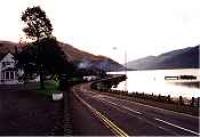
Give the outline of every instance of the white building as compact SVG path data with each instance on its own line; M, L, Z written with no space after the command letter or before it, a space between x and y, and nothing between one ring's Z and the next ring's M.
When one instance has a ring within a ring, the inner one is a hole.
M17 70L15 66L16 63L14 57L11 53L7 53L6 55L2 56L0 56L0 84L7 84L5 85L13 84L17 84L19 83L17 79Z
M83 80L90 81L97 80L98 78L98 77L94 75L89 75L91 76L83 76Z

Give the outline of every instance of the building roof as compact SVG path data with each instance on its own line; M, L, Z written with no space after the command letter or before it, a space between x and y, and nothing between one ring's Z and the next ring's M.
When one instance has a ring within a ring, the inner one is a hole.
M5 53L0 54L0 63L1 61L4 57L10 53L12 56L13 54L9 52Z
M3 53L1 54L0 55L0 62L5 56L9 53Z
M9 71L16 71L16 69L17 68L9 67L3 70L2 71L2 72Z

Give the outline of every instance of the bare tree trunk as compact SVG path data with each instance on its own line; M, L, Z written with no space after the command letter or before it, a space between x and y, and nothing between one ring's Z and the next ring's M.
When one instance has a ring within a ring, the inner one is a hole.
M38 48L38 58L39 68L40 82L40 89L44 89L45 88L44 85L44 77L42 64L40 60L41 56L41 46L39 42L39 35L37 40Z
M40 80L40 89L44 89L45 88L44 85L44 77L42 67L41 63L39 66L39 70Z

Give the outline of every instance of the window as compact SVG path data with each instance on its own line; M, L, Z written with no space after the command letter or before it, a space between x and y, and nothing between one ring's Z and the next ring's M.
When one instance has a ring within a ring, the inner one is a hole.
M2 66L4 67L12 64L10 63L12 62L2 62Z
M10 62L6 62L6 65L10 65L12 63Z
M2 62L2 66L5 67L5 62Z
M12 70L10 73L10 78L11 80L14 79L14 72Z
M9 72L6 72L6 79L9 79Z
M2 79L5 79L5 72L3 72L2 75Z
M1 73L1 79L4 79L4 73Z

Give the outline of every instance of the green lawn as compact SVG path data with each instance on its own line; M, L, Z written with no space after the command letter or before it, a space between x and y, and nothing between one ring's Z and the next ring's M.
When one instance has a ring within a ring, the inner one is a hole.
M37 92L38 92L44 95L51 96L52 96L52 93L54 93L58 92L58 88L59 84L58 81L52 80L48 80L50 81L45 81L44 83L45 89L42 89L38 88Z

